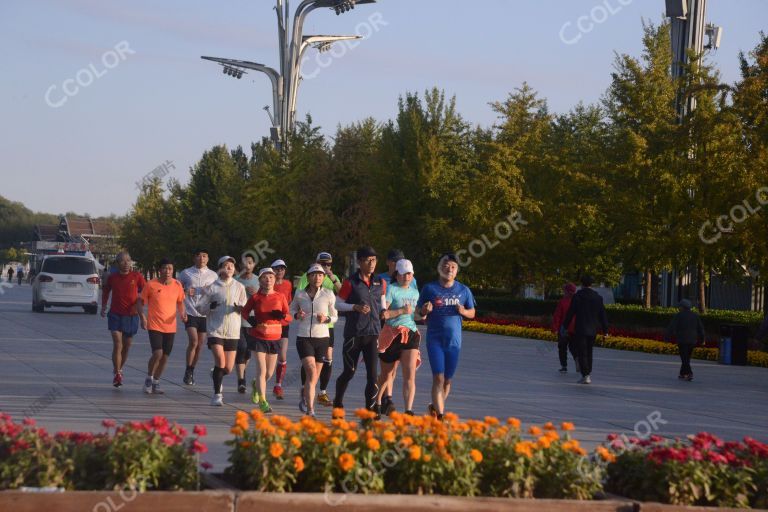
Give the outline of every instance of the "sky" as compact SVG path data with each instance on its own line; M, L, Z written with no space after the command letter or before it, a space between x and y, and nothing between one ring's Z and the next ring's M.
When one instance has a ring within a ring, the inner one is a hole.
M95 216L128 213L138 194L137 182L165 164L164 179L188 180L189 170L207 149L219 144L248 147L269 133L270 122L262 107L271 104L271 87L265 74L251 73L239 80L224 75L216 64L199 59L202 54L277 65L275 0L133 0L129 2L98 0L1 0L0 5L0 154L0 195L46 213L81 212ZM488 127L496 120L488 102L503 100L525 81L536 90L554 112L566 112L581 102L598 102L607 87L616 53L640 56L643 19L659 24L664 16L665 0L381 0L337 16L328 9L315 10L307 19L304 34L359 34L366 37L356 46L337 46L331 55L310 51L304 65L297 115L301 120L308 112L329 137L337 127L371 117L383 122L395 116L398 96L436 86L457 97L458 110L468 122ZM727 83L739 79L738 54L755 48L761 30L768 31L768 0L708 0L707 20L723 27L722 45L709 55Z

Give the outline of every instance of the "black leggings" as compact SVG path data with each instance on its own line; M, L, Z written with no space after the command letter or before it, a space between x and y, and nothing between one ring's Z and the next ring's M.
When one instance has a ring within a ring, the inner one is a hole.
M361 352L366 368L365 406L369 409L374 403L377 390L377 375L378 335L369 335L350 338L345 340L342 348L343 371L336 381L336 395L334 399L334 407L343 407L343 398L349 383L355 373Z
M589 336L577 334L574 334L573 341L579 361L580 369L582 376L586 376L591 375L593 358L593 349L596 338L596 336Z
M561 367L567 367L567 355L569 351L575 360L577 360L577 355L574 349L574 344L570 336L566 335L567 336L558 336L558 346L559 358Z

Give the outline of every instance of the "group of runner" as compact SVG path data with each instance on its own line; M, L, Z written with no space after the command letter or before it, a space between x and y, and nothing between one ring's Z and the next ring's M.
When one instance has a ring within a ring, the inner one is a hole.
M107 317L113 341L114 387L123 386L122 369L139 326L148 331L151 351L143 392L161 395L160 380L173 346L177 316L183 320L188 337L184 385L195 386L195 370L204 341L214 356L210 375L214 392L210 405L223 406L222 382L235 368L239 394L247 391L245 371L250 359L254 360L255 375L251 383L251 399L263 412L271 412L266 384L274 376L273 398L283 400L283 385L286 374L289 324L295 323L296 347L301 363L301 412L315 416L315 402L343 410L346 390L362 359L366 369L365 406L380 416L396 410L391 394L398 365L402 367L404 412L414 415L415 373L421 362L421 337L415 321L425 319L427 352L433 376L429 413L442 418L460 354L462 318L474 319L475 307L471 290L456 280L459 267L455 254L444 254L437 264L438 279L418 290L413 265L397 248L387 254L388 271L375 276L378 254L368 245L356 250L358 270L344 282L332 272L332 254L321 251L299 280L295 293L290 280L285 279L287 265L281 258L255 273L256 261L248 254L243 256L240 273L236 275L236 260L230 256L219 257L216 272L208 268L209 253L202 248L193 252L194 265L181 271L175 280L173 263L166 259L159 262L159 277L148 282L132 268L131 256L125 251L117 256L118 271L110 275L103 286L102 315ZM336 380L334 399L328 396L333 361L334 325L341 313L346 317L343 335L342 358L343 370Z

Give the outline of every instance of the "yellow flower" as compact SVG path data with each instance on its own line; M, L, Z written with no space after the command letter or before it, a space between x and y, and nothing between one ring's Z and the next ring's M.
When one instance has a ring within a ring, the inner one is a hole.
M473 448L470 452L470 456L473 460L474 462L478 463L482 462L483 458L483 457L482 453L478 450Z
M380 446L380 442L377 439L374 438L370 439L365 443L370 450L375 451L379 450Z
M271 443L269 451L271 456L274 458L278 458L283 454L284 450L283 446L280 443L274 442L272 443Z
M355 461L354 456L348 453L344 453L338 458L339 465L343 471L347 472L351 470L355 465Z
M416 445L410 447L409 452L410 456L410 460L414 460L415 461L420 459L422 454L422 451L420 446Z
M295 456L294 459L294 468L296 471L298 473L304 470L305 466L303 459L299 456Z
M561 425L561 429L564 431L571 431L575 428L573 423L569 422L562 422Z
M384 441L389 442L394 442L396 438L395 434L391 431L387 430L382 434Z
M352 431L346 431L345 434L346 439L349 443L353 443L358 441L358 435L356 432Z
M302 444L300 439L297 437L293 436L290 441L293 446L298 449L299 448L301 448Z
M539 427L535 426L531 426L528 430L529 433L534 436L538 436L541 435L542 431Z
M601 458L607 462L612 463L616 461L616 456L603 446L598 446L596 450L597 452L601 457Z

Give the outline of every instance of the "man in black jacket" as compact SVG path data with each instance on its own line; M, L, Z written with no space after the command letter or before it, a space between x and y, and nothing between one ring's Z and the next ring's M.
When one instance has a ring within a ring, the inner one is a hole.
M594 344L598 331L599 326L606 337L608 330L606 313L602 297L591 288L593 281L590 276L584 275L581 280L582 287L574 296L562 326L570 325L571 321L575 316L575 330L573 336L573 340L579 362L582 378L578 383L591 384L591 376Z
M699 316L691 310L693 304L687 299L682 299L679 304L680 312L674 316L667 330L666 339L673 338L678 343L680 356L682 363L678 378L689 381L693 380L693 375L690 363L692 354L697 342L703 342L705 337L705 331L701 320Z

